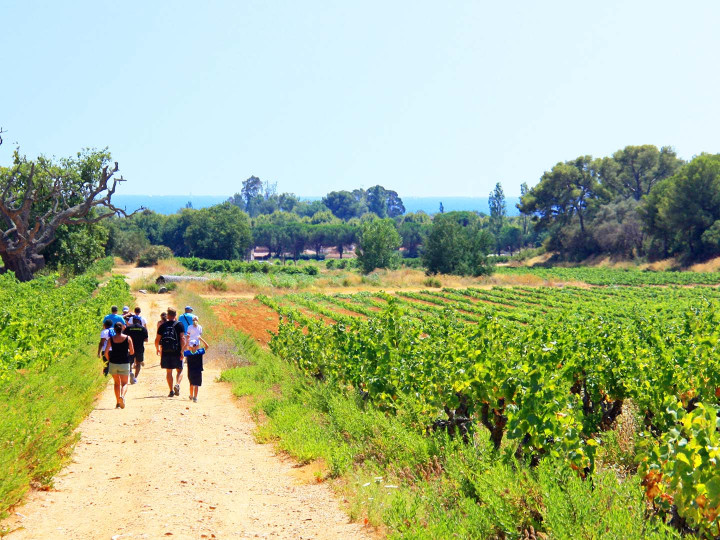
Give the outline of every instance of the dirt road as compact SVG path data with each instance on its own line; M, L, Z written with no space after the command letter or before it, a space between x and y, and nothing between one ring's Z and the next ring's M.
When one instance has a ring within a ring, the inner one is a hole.
M254 423L230 392L229 386L215 381L219 372L211 367L205 371L198 403L188 401L188 381L183 379L180 396L169 398L164 372L159 369L159 359L150 343L146 356L146 365L137 384L130 387L125 410L115 409L115 400L111 383L102 393L95 409L79 428L82 435L69 466L57 476L54 491L33 493L0 528L14 530L7 539L92 539L171 538L182 539L217 538L358 539L371 536L357 524L351 524L327 485L300 483L292 461L276 456L271 446L256 444L253 438ZM140 295L138 302L151 327L168 301L168 296ZM151 342L156 334L151 330Z

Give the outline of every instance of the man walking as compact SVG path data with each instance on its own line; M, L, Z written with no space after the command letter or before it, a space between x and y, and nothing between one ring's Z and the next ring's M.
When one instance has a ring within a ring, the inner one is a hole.
M134 312L135 316L139 317L141 321L142 326L146 328L147 328L147 322L145 318L141 315L141 308L138 306L134 308Z
M103 320L103 326L106 321L111 321L111 328L114 327L115 323L120 322L124 327L125 323L124 318L119 315L117 306L113 305L111 308L111 313L105 316Z
M182 323L176 320L177 314L175 308L167 308L167 321L159 326L155 342L156 353L161 356L161 368L167 371L166 379L170 390L168 397L178 396L179 394L183 366L182 357L183 351L186 347L186 335ZM175 384L173 384L173 370L176 370L176 377Z
M130 324L126 327L125 332L133 341L134 349L134 355L130 358L132 370L134 360L134 375L131 371L130 384L136 384L142 366L144 366L144 351L145 343L148 342L148 333L147 328L143 326L141 318L136 315L130 320Z
M179 320L182 324L186 333L187 333L189 327L192 326L194 317L192 311L193 313L193 308L190 306L186 306L184 314L179 317Z

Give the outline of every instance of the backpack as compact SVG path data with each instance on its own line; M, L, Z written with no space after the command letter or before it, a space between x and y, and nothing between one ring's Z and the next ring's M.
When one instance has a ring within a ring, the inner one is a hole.
M163 353L176 353L180 352L181 346L180 342L179 342L175 328L177 324L181 324L177 321L172 321L172 323L163 325L160 342Z

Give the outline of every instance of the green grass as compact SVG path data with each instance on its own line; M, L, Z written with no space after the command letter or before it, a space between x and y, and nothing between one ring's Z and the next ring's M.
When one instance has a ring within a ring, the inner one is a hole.
M250 398L252 411L259 423L257 438L264 442L272 442L304 464L321 458L328 465L328 475L349 502L348 510L352 518L388 528L390 538L521 538L532 529L544 532L552 538L668 538L674 536L658 520L648 518L638 480L632 477L622 481L611 471L600 472L592 482L582 480L560 463L547 459L533 469L493 450L484 432L475 438L474 444L463 444L442 434L425 434L412 429L413 419L387 415L366 403L355 393L307 378L290 365L260 347L247 336L235 335L238 354L251 364L223 371L222 379L232 383L234 394Z
M94 355L95 343L84 346L78 353L51 364L44 372L30 371L16 373L14 377L0 388L0 472L0 517L6 516L9 508L20 501L31 486L42 488L51 486L53 476L67 461L78 436L74 430L92 408L95 397L107 380L102 376L100 360Z

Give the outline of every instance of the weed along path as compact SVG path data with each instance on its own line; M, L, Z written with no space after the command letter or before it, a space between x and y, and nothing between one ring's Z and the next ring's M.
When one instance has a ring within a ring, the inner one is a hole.
M233 396L228 385L215 381L220 371L212 366L220 361L210 356L197 404L188 400L188 381L183 380L179 397L169 398L165 377L151 343L138 384L129 387L126 409L116 410L112 384L108 385L99 398L96 407L79 428L81 435L68 466L58 474L52 491L32 493L0 527L10 531L8 539L100 539L163 538L194 539L205 538L358 539L372 536L359 525L351 523L326 484L300 483L293 463L276 455L270 445L258 445L253 438L254 422ZM138 303L149 322L151 341L155 338L155 322L172 297L165 295L139 295Z

